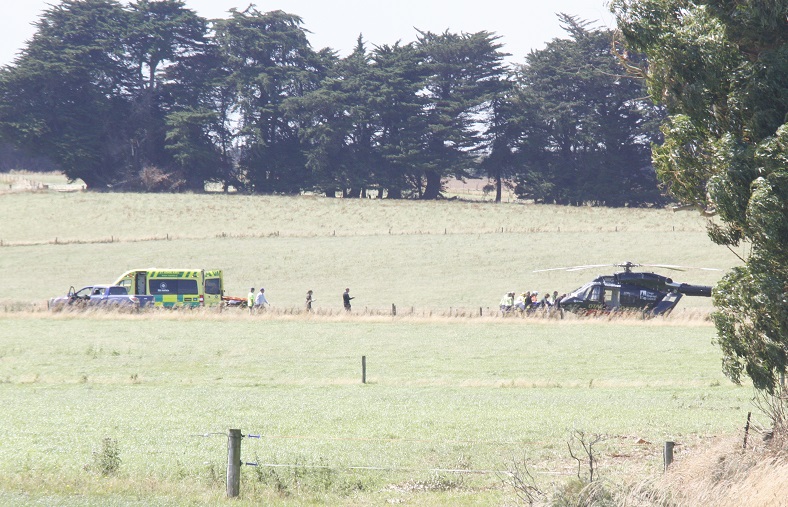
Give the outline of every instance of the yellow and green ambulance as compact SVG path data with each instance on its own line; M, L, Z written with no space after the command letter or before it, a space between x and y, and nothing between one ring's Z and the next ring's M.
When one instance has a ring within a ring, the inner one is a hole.
M147 304L159 307L187 307L210 306L221 304L224 291L222 270L148 268L131 270L124 273L113 283L127 288L128 294L140 297L150 298Z

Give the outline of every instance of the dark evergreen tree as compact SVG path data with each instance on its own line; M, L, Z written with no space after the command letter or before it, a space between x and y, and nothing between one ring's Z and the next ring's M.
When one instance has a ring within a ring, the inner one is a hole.
M374 85L374 91L371 95L372 105L378 116L379 126L377 141L379 156L373 174L374 182L387 197L393 199L419 195L423 187L423 165L426 160L423 147L427 134L426 98L421 94L429 71L423 64L423 53L413 44L397 44L376 47L372 54L372 65L369 79Z
M16 144L45 155L61 166L68 178L82 178L89 188L138 188L142 169L154 165L165 174L172 169L173 159L164 148L166 136L166 115L173 111L164 71L180 59L199 50L206 28L205 22L177 0L139 1L125 9L115 0L67 0L45 11L38 23L36 34L17 60L0 74L0 129L5 137Z
M126 87L133 78L125 60L125 33L130 22L128 14L115 0L65 0L58 5L47 9L36 24L37 31L15 63L0 70L0 130L4 138L32 153L39 153L56 162L70 179L82 178L89 188L104 188L123 180L131 166L131 156L135 147L129 141L127 120L131 111Z
M201 191L205 183L199 169L192 170L191 162L199 158L196 154L187 160L182 153L176 162L171 151L166 149L168 132L167 116L177 111L169 87L173 84L167 72L181 61L203 51L207 29L207 21L186 8L183 0L137 0L129 5L129 24L125 39L128 49L128 64L133 73L134 81L128 84L129 99L131 103L131 116L125 120L133 130L130 142L135 148L133 162L137 171L147 167L154 167L164 173L178 172L181 177L190 180L190 188Z
M208 40L200 51L181 59L167 70L168 94L172 101L172 110L166 117L166 148L175 160L186 180L187 187L194 191L203 189L205 182L221 183L225 190L231 186L237 188L244 187L235 163L233 110L235 106L235 92L228 79L230 72L219 48L212 40Z
M228 81L235 90L235 112L240 116L237 137L240 142L240 166L250 190L263 193L277 192L284 193L299 192L309 180L305 158L300 142L297 122L284 115L283 103L287 98L301 96L314 89L324 76L324 59L311 49L300 17L280 11L262 13L251 6L242 12L233 9L229 19L218 21L215 26L217 42L230 70Z
M424 64L429 73L425 86L427 128L424 132L423 191L418 192L422 199L435 199L441 194L443 177L466 177L477 162L473 152L481 147L477 123L482 120L485 108L489 108L492 99L500 84L500 77L504 74L502 45L498 41L499 37L486 31L469 34L455 34L447 32L440 34L421 32L416 45L424 54Z
M339 190L346 197L360 197L365 188L371 184L371 173L375 156L375 115L371 108L372 98L369 78L370 70L370 59L360 35L355 50L347 57L341 60L335 59L327 76L315 90L300 97L290 98L285 104L286 111L301 121L301 137L307 158L307 166L312 173L315 189L334 197Z
M518 167L517 152L520 135L515 118L522 116L524 112L515 107L513 97L515 89L513 81L509 79L500 81L500 90L491 101L490 114L486 122L486 129L483 137L486 147L487 154L483 159L481 165L482 174L494 181L495 195L495 202L501 202L503 188L517 172Z
M323 81L318 89L300 98L290 99L287 104L289 110L303 121L302 135L307 155L307 164L312 172L318 190L334 195L339 189L347 197L360 197L371 187L391 198L401 198L417 186L414 174L418 173L423 159L421 145L426 126L422 100L418 95L424 84L425 72L419 70L420 60L412 45L380 46L369 54L360 36L353 53L333 66L328 78Z
M650 145L659 139L656 120L660 118L660 110L644 97L643 82L627 75L611 50L612 34L606 30L589 30L587 24L571 16L559 15L569 38L552 40L545 49L531 52L517 74L517 90L509 107L521 112L510 118L519 132L516 150L520 162L516 190L518 196L539 202L578 205L639 206L663 202L650 161Z

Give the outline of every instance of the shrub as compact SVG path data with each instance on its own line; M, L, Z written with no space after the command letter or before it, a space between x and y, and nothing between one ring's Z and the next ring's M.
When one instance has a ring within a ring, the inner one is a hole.
M121 462L119 448L117 440L107 437L102 440L100 450L93 452L93 469L101 474L105 476L113 475L118 472Z

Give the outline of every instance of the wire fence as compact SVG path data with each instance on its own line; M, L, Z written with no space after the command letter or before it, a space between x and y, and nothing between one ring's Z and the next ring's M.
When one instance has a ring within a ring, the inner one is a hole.
M355 471L442 474L477 475L504 475L511 472L505 469L486 469L435 467L425 468L406 466L376 465L347 465L343 466L326 464L286 463L251 461L241 459L238 465L275 469L326 470L337 472L350 472ZM296 435L241 434L242 439L269 440L290 440L333 441L349 441L382 443L389 444L394 442L407 443L427 443L441 445L472 444L477 445L522 445L523 442L507 441L441 440L413 438L375 438L343 437L316 437ZM196 434L195 437L214 437L219 436L232 439L232 433L222 432L209 432L201 434ZM543 475L567 475L560 472L542 471Z
M258 460L254 461L239 459L237 465L275 469L328 470L336 472L351 472L356 471L437 474L482 475L493 475L501 477L516 473L516 466L505 466L489 468L453 467L436 467L400 466L369 464L338 465L324 464L266 462ZM308 440L317 442L342 441L389 444L394 443L419 443L434 444L435 448L461 444L479 446L515 447L519 450L535 446L534 442L529 442L510 440L478 440L456 439L441 440L420 438L387 438L328 436L280 435L240 433L240 438L245 439L277 441L298 440ZM645 455L654 455L656 445L641 439L631 442L623 442L617 438L619 451L610 454L610 458L616 459L632 457L638 451ZM574 476L578 472L567 470L530 470L529 473L545 476ZM233 435L232 432L208 432L192 436L198 437L214 437L219 436L231 439ZM623 446L629 448L629 452L619 450ZM599 440L608 440L600 436ZM256 458L258 453L253 452Z

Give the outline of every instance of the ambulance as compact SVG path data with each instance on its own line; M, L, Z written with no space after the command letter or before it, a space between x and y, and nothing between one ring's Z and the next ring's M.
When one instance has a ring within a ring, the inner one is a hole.
M126 287L128 294L136 296L149 298L149 305L168 308L177 307L189 307L212 306L221 304L224 292L222 270L148 268L128 271L122 274L113 284Z

